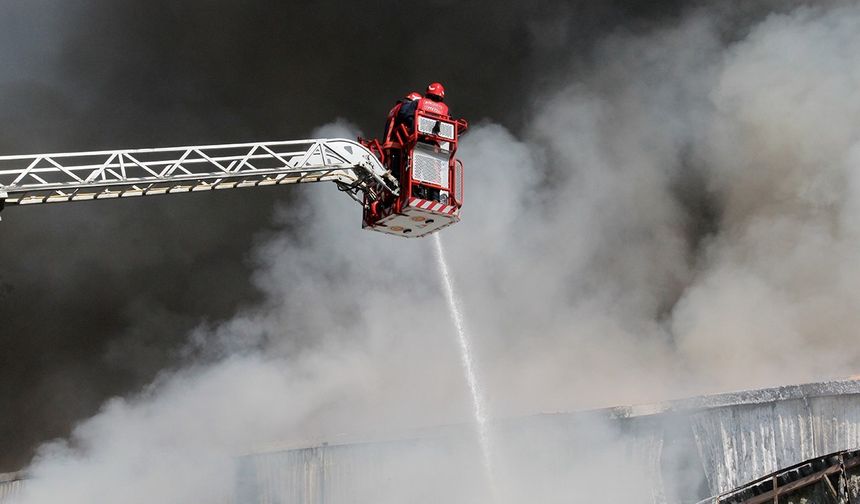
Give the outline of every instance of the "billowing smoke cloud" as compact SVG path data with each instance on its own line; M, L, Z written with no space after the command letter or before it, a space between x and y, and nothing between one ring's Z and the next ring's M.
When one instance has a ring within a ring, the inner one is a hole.
M767 383L856 373L856 358L851 343L858 323L857 312L850 307L857 304L858 259L857 208L858 139L857 50L860 45L856 29L860 20L860 11L854 6L824 10L820 8L800 9L792 15L770 17L745 40L732 49L710 92L714 112L697 145L697 156L707 165L707 189L719 200L722 211L718 231L707 244L695 282L686 291L674 315L673 326L682 354L705 380L738 385L746 382Z
M397 95L436 79L448 84L450 105L470 119L488 118L518 133L528 115L532 95L557 84L573 59L584 58L603 34L622 24L645 26L674 17L683 1L640 2L600 0L529 2L499 7L496 1L375 2L358 7L336 2L297 3L274 0L153 0L145 2L114 0L34 0L0 2L0 121L0 154L11 154L306 138L313 128L341 116L356 122L367 134L378 134L384 115ZM269 233L272 208L277 201L292 216L306 193L303 189L273 188L142 200L5 209L0 244L0 339L4 357L0 372L0 438L6 440L0 455L0 470L13 470L25 464L40 441L67 434L76 421L91 416L106 398L136 392L161 370L178 364L188 332L204 320L213 325L260 301L247 255L259 235ZM309 222L287 217L278 233L300 233ZM421 18L421 34L416 33L415 17Z
M522 136L491 123L477 126L462 144L467 170L465 220L443 234L467 318L491 415L497 417L663 399L687 394L830 377L854 373L858 264L858 142L860 7L832 2L769 15L741 30L725 31L726 18L713 9L696 10L671 27L607 37L595 48L590 68L539 101ZM254 283L264 301L224 323L198 328L185 351L200 364L164 374L140 396L109 401L98 415L77 427L70 441L44 446L30 470L34 479L26 502L210 502L230 492L233 456L277 442L297 446L324 440L383 438L420 426L469 421L470 405L429 245L360 231L355 205L331 187L313 187L306 201L281 206L277 225L306 222L302 233L274 231L253 250ZM615 482L593 487L631 501L640 493ZM352 135L341 123L318 133ZM611 432L605 436L609 454L615 445ZM377 495L377 502L394 502L394 495ZM585 472L597 483L603 475Z

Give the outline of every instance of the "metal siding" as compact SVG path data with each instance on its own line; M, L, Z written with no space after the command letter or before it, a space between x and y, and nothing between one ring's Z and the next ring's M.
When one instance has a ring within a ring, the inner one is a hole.
M15 480L11 481L0 481L0 504L14 504L16 498L21 494L24 484L23 480Z
M478 452L467 447L468 457L462 457L462 449L451 440L443 439L416 440L336 446L327 446L244 457L240 464L240 472L245 480L239 487L237 502L241 504L338 504L375 502L383 498L398 498L406 502L437 493L453 484L459 491L464 503L473 501L477 487L469 482L474 480L474 468L449 462L460 459L471 459ZM249 484L249 473L255 474L250 480L256 484ZM447 502L456 503L461 501L448 498Z
M850 448L860 448L860 395L846 395L844 396L820 397L809 401L812 413L816 455L822 455Z
M744 483L773 472L778 469L807 459L812 445L809 435L807 410L803 401L792 400L787 402L716 408L691 415L692 426L711 491L716 494L731 490Z
M775 421L775 452L777 468L783 468L805 460L812 459L816 455L812 434L812 419L805 400L794 400L790 401L782 401L774 403L773 413Z
M451 504L463 504L486 501L485 473L480 465L481 456L470 426L454 429L446 428L444 434L430 432L430 437L414 440L322 447L299 451L319 454L298 459L291 451L247 457L244 463L254 465L261 485L241 494L238 503L245 504L362 504L369 502L445 502ZM636 480L644 483L637 491L650 496L645 502L657 504L665 501L660 485L652 484L660 479L660 459L663 437L659 424L649 419L624 420L605 429L596 427L592 415L562 416L552 415L505 423L491 431L491 438L505 440L493 445L494 472L497 489L514 500L530 499L547 502L546 496L577 495L583 485L593 482L584 474L594 470L603 473L610 464L618 471L641 471ZM295 471L289 466L296 463L322 465L309 472L323 475L322 481L315 481L312 486L319 484L319 493L298 493L289 487L308 483L294 477ZM278 482L265 481L274 478Z
M567 414L542 415L494 423L491 433L496 478L505 494L524 500L548 502L543 496L577 496L577 486L596 470L611 470L628 482L634 474L650 484L638 496L642 501L657 504L678 502L664 488L664 483L675 483L678 476L666 467L665 448L668 442L677 451L671 456L694 462L686 465L700 467L711 495L725 493L783 468L837 451L860 448L860 395L855 384L838 383L753 391L644 407L634 407ZM244 456L237 463L235 504L363 504L382 501L437 501L452 504L486 501L481 459L471 426L449 426L426 430L412 439L316 447ZM11 504L23 487L23 481L0 481L0 504Z
M736 406L723 406L692 414L690 418L711 491L715 494L726 492L785 467L833 452L860 447L860 401L855 393L849 395L814 397Z

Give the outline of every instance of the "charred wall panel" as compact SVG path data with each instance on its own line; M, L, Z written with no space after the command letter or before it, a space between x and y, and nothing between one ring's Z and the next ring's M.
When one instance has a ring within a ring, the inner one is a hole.
M24 482L18 475L0 475L0 504L14 504L15 499L21 492L23 488Z
M836 382L830 390L823 384L786 388L777 396L758 403L719 406L691 413L689 417L712 495L725 493L766 475L810 459L843 450L860 447L860 397L855 389L845 390L844 382Z

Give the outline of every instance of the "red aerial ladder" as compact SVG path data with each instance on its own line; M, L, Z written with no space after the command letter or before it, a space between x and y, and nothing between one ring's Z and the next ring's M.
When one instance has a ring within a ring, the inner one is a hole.
M61 202L70 202L326 181L331 181L363 206L363 227L404 237L425 236L458 221L462 198L463 165L455 157L459 135L467 129L467 122L419 112L411 128L403 127L395 134L395 140L382 144L377 140L320 139L164 148L0 156L0 207Z

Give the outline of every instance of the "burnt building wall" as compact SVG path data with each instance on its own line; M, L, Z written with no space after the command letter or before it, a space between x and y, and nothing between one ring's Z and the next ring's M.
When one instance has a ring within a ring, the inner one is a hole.
M490 430L492 468L482 467L480 449L472 426L458 425L424 429L393 439L320 445L313 447L265 451L236 458L236 493L228 498L239 504L329 504L377 502L394 497L404 502L431 501L453 504L479 501L486 495L488 479L495 481L495 490L519 501L527 499L549 502L558 496L582 495L584 487L598 496L618 488L599 488L607 473L624 476L616 481L636 497L629 501L663 504L706 502L772 473L828 454L860 447L860 381L838 381L698 397L685 400L574 413L540 415L494 422ZM0 504L14 504L25 483L10 480L0 483ZM797 494L798 503L821 491L820 485L810 485ZM845 488L860 488L856 472L847 471Z

